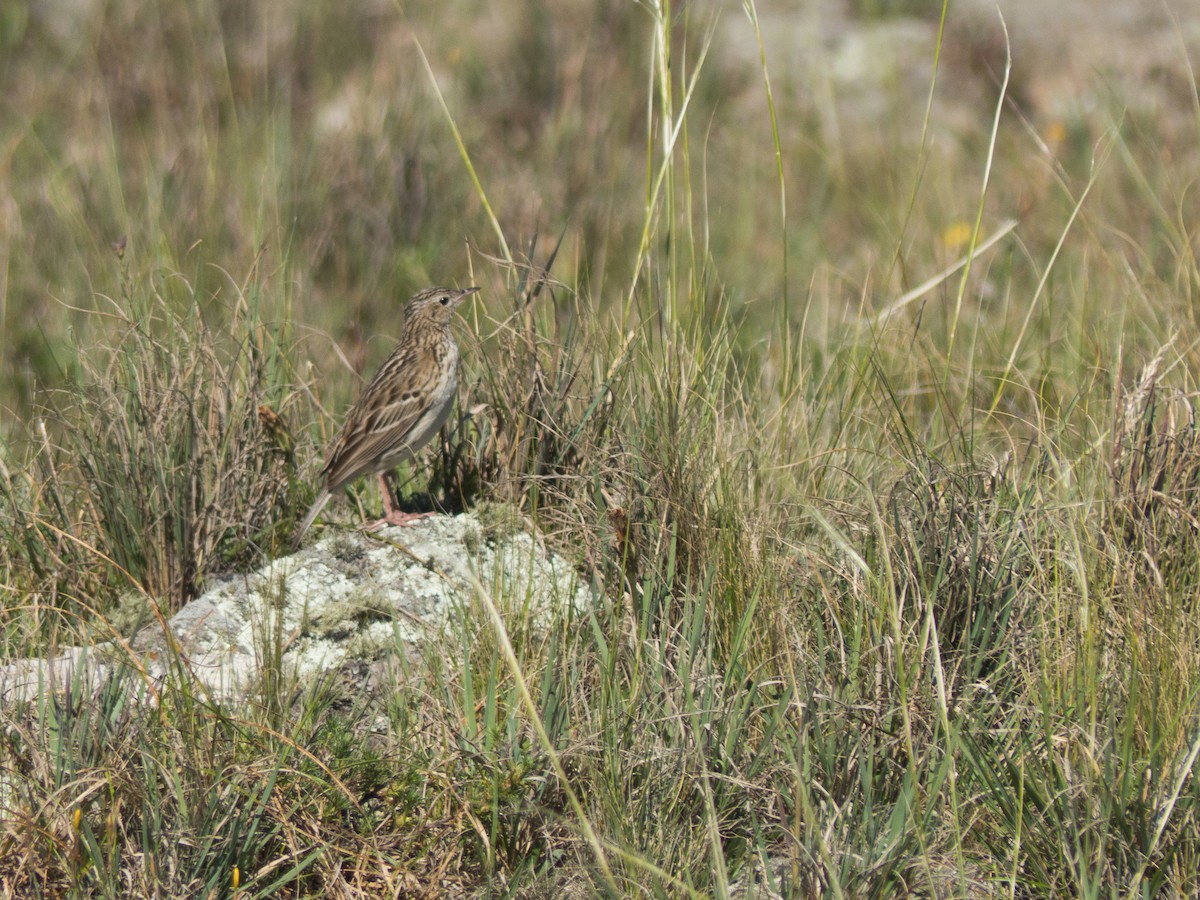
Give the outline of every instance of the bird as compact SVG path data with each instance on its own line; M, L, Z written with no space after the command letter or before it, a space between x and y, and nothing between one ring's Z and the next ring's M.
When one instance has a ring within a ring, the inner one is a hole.
M405 306L401 339L348 411L341 428L329 450L321 474L325 484L305 516L293 541L296 546L333 494L360 476L378 474L383 496L384 516L367 528L374 529L386 524L407 525L434 513L405 513L398 509L385 475L401 463L410 460L439 430L451 412L458 381L459 353L450 325L455 310L464 299L480 290L476 287L458 288L433 287L416 293Z

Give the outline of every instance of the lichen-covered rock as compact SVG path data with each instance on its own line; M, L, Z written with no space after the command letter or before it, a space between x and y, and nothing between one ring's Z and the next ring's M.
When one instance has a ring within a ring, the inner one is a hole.
M296 677L301 685L341 668L365 670L369 664L399 652L409 652L440 633L455 612L477 602L475 584L509 608L520 608L533 625L548 624L557 609L586 607L591 593L570 564L552 553L511 514L499 518L489 515L433 516L416 525L369 534L339 530L294 555L269 562L252 573L222 578L168 621L169 637L157 623L142 630L130 645L152 682L164 676L171 660L182 659L201 690L218 700L239 697L270 668ZM35 695L50 678L65 687L72 677L95 685L127 651L110 646L87 653L73 651L54 661L27 660L18 668L0 667L0 693L13 700Z
M569 564L545 550L536 537L525 531L486 530L472 513L452 517L436 516L407 528L387 528L378 533L337 532L292 556L268 563L253 574L223 580L183 609L171 621L171 630L198 675L218 694L226 695L245 687L275 643L281 648L283 665L303 682L353 660L370 661L400 649L410 649L440 632L457 607L474 603L474 579L490 594L518 602L530 610L534 621L548 622L555 610L569 604L581 609L590 596Z

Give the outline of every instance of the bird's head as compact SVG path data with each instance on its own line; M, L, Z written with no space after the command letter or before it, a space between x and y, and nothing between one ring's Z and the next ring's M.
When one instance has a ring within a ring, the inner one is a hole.
M440 325L449 324L455 310L464 299L478 291L479 287L471 287L463 289L436 287L424 290L413 296L406 306L404 317L406 326L417 321L434 323Z

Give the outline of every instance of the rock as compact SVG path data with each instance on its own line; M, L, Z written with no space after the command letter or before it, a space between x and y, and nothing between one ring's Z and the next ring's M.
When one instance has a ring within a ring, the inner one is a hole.
M340 530L291 556L271 561L250 574L222 578L168 621L170 639L157 624L142 630L132 643L135 659L155 683L164 679L172 659L171 641L199 687L214 700L237 700L256 684L268 665L294 676L301 685L343 668L366 673L375 662L401 652L411 653L450 624L453 617L476 604L475 581L504 608L520 607L535 627L549 624L556 612L570 606L581 611L591 602L588 588L567 561L547 551L538 537L521 528L514 514L495 516L486 524L477 513L433 517L408 528L386 528L376 534ZM90 649L72 648L52 660L26 660L0 667L0 696L6 701L35 697L43 686L97 686L129 653L111 644Z

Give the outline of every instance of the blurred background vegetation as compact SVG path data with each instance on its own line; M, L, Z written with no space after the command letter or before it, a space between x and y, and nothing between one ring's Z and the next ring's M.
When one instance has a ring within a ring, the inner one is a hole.
M73 373L70 331L87 340L101 295L118 293L119 269L111 244L126 234L134 273L168 270L182 276L206 316L219 320L231 290L251 278L270 278L269 315L297 323L307 357L325 371L334 358L325 334L360 354L375 335L394 335L398 303L424 283L468 278L498 248L416 48L423 46L509 243L520 249L535 232L565 238L554 273L597 311L620 310L645 220L650 170L647 148L665 124L650 88L654 12L634 4L334 4L98 3L48 2L8 5L1 20L0 270L3 274L3 407L25 412L37 384L54 384ZM686 4L670 14L677 103L692 72L697 79L680 139L690 165L676 228L691 225L709 291L728 293L733 314L759 323L745 343L814 311L815 324L828 329L882 305L960 254L966 242L955 226L973 223L995 98L1004 72L1004 37L998 17L969 3L951 4L931 122L924 123L925 97L934 66L939 3L822 3L799 13L769 6L760 11L779 124L778 151L787 189L788 235L782 237L776 152L754 28L737 4ZM1112 260L1125 243L1130 268L1111 278L1137 277L1159 315L1191 287L1178 271L1180 179L1196 154L1186 56L1164 14L1133 16L1125 30L1157 28L1137 65L1087 54L1087 37L1121 21L1121 4L1064 8L1044 19L1017 2L1009 9L1017 50L983 224L1021 218L1020 245L988 258L1002 275L977 267L967 313L990 303L988 340L1006 348L1046 258L1098 159L1120 133L1122 159L1100 172L1089 207L1119 216L1121 235L1080 227ZM1032 323L1054 341L1046 310L1076 304L1050 298ZM1077 293L1096 305L1111 300L1093 290ZM1057 281L1086 277L1060 264ZM988 295L998 280L1008 296ZM1065 45L1085 47L1066 59Z

